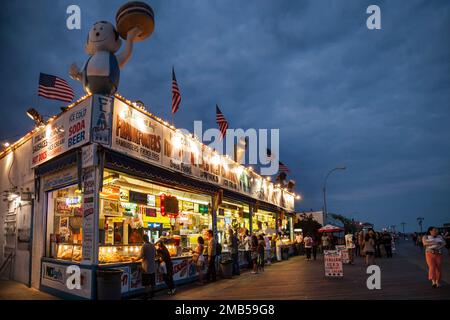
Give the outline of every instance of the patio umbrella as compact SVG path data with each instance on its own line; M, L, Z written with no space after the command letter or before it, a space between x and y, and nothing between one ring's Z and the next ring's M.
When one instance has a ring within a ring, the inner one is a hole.
M343 231L343 229L339 227L328 224L319 229L318 231L322 233L327 233L338 232Z

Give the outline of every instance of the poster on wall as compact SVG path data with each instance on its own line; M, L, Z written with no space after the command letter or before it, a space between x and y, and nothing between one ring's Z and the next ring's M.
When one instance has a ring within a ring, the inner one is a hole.
M342 256L341 251L337 250L325 250L324 253L325 277L343 277L343 269Z
M35 167L67 151L81 146L89 142L90 136L91 114L91 107L92 99L88 98L74 107L70 109L55 120L43 127L34 134L32 138L32 148L31 167Z
M111 142L112 118L112 110L114 101L114 97L99 95L92 95L92 142L94 142L102 145L109 146Z
M95 204L94 200L96 197L96 191L95 166L90 168L84 169L83 180L83 189L84 193L83 202L83 229L82 252L82 264L90 264L95 263L94 259L95 255L95 244L96 240L95 235Z

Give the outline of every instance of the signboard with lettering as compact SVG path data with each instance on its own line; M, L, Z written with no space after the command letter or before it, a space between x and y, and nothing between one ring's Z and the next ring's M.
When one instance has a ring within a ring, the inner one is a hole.
M160 123L144 114L140 111L131 107L115 98L114 105L112 141L112 148L116 150L136 158L142 159L144 161L156 164L161 164L163 127Z
M275 188L273 184L255 173L249 171L229 158L221 155L214 151L191 136L158 121L139 109L135 108L116 98L114 100L112 140L111 148L117 151L146 162L160 166L172 171L178 172L196 179L217 185L221 187L241 193L256 199L271 203L289 210L294 210L294 196L278 188Z
M324 253L325 275L327 277L343 277L343 269L342 256L341 251L337 250L325 250Z
M98 143L107 146L109 146L111 142L112 111L114 99L112 97L100 95L93 95L92 100L92 142Z
M40 129L32 136L32 158L31 167L35 167L65 152L74 148L79 147L89 142L90 136L91 114L91 107L92 99L88 98L66 112L56 119Z

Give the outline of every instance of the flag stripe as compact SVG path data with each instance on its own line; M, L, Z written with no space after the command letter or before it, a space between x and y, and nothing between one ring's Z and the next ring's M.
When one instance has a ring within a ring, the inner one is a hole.
M66 102L71 102L74 97L74 92L66 80L63 79L56 76L40 73L39 82L38 92L38 96L41 96L46 98L58 100Z
M172 110L172 114L174 114L178 111L181 101L181 95L177 82L174 70L174 68L172 68Z
M226 131L228 128L228 123L226 119L220 110L217 104L216 107L216 123L218 124L220 132L221 132L221 138L222 138L226 135Z

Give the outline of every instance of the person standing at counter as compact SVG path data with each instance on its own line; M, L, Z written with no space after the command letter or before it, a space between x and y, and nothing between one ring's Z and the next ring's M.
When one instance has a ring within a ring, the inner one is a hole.
M258 272L258 238L253 234L251 238L251 253L252 263L253 269L252 274L257 274Z
M239 258L239 254L238 247L239 243L236 233L232 231L234 230L231 227L229 230L229 238L228 243L230 244L231 248L231 257L233 262L232 267L232 274L235 275L240 275Z
M203 276L203 272L205 260L203 253L204 251L204 241L203 237L199 236L197 239L197 245L194 250L193 253L193 261L195 264L199 279L199 283L203 285L204 283Z
M264 271L264 262L265 248L265 243L263 235L259 235L258 240L258 244L257 248L258 254L258 272L260 271Z
M146 235L143 236L144 244L141 248L140 253L138 257L133 259L133 261L142 259L141 265L142 269L142 284L145 288L145 294L144 299L153 299L155 282L155 261L156 253L155 246L149 242L149 237Z
M210 281L212 278L212 282L216 282L216 270L215 266L216 248L216 240L214 239L214 235L212 230L208 230L207 233L208 246L207 250L208 256L208 268L206 276L207 281Z
M268 236L264 234L265 248L265 259L267 264L270 265L271 263L271 248L270 241Z
M245 256L247 263L247 265L248 269L252 269L253 265L252 264L251 253L250 248L251 250L251 238L248 230L246 230L245 233L243 241L243 243L245 251Z
M171 259L170 254L167 248L162 241L158 241L156 245L157 253L157 255L160 261L165 263L166 269L166 273L163 274L163 279L165 283L169 289L168 294L171 295L175 294L175 290L176 291L173 279L173 264Z

